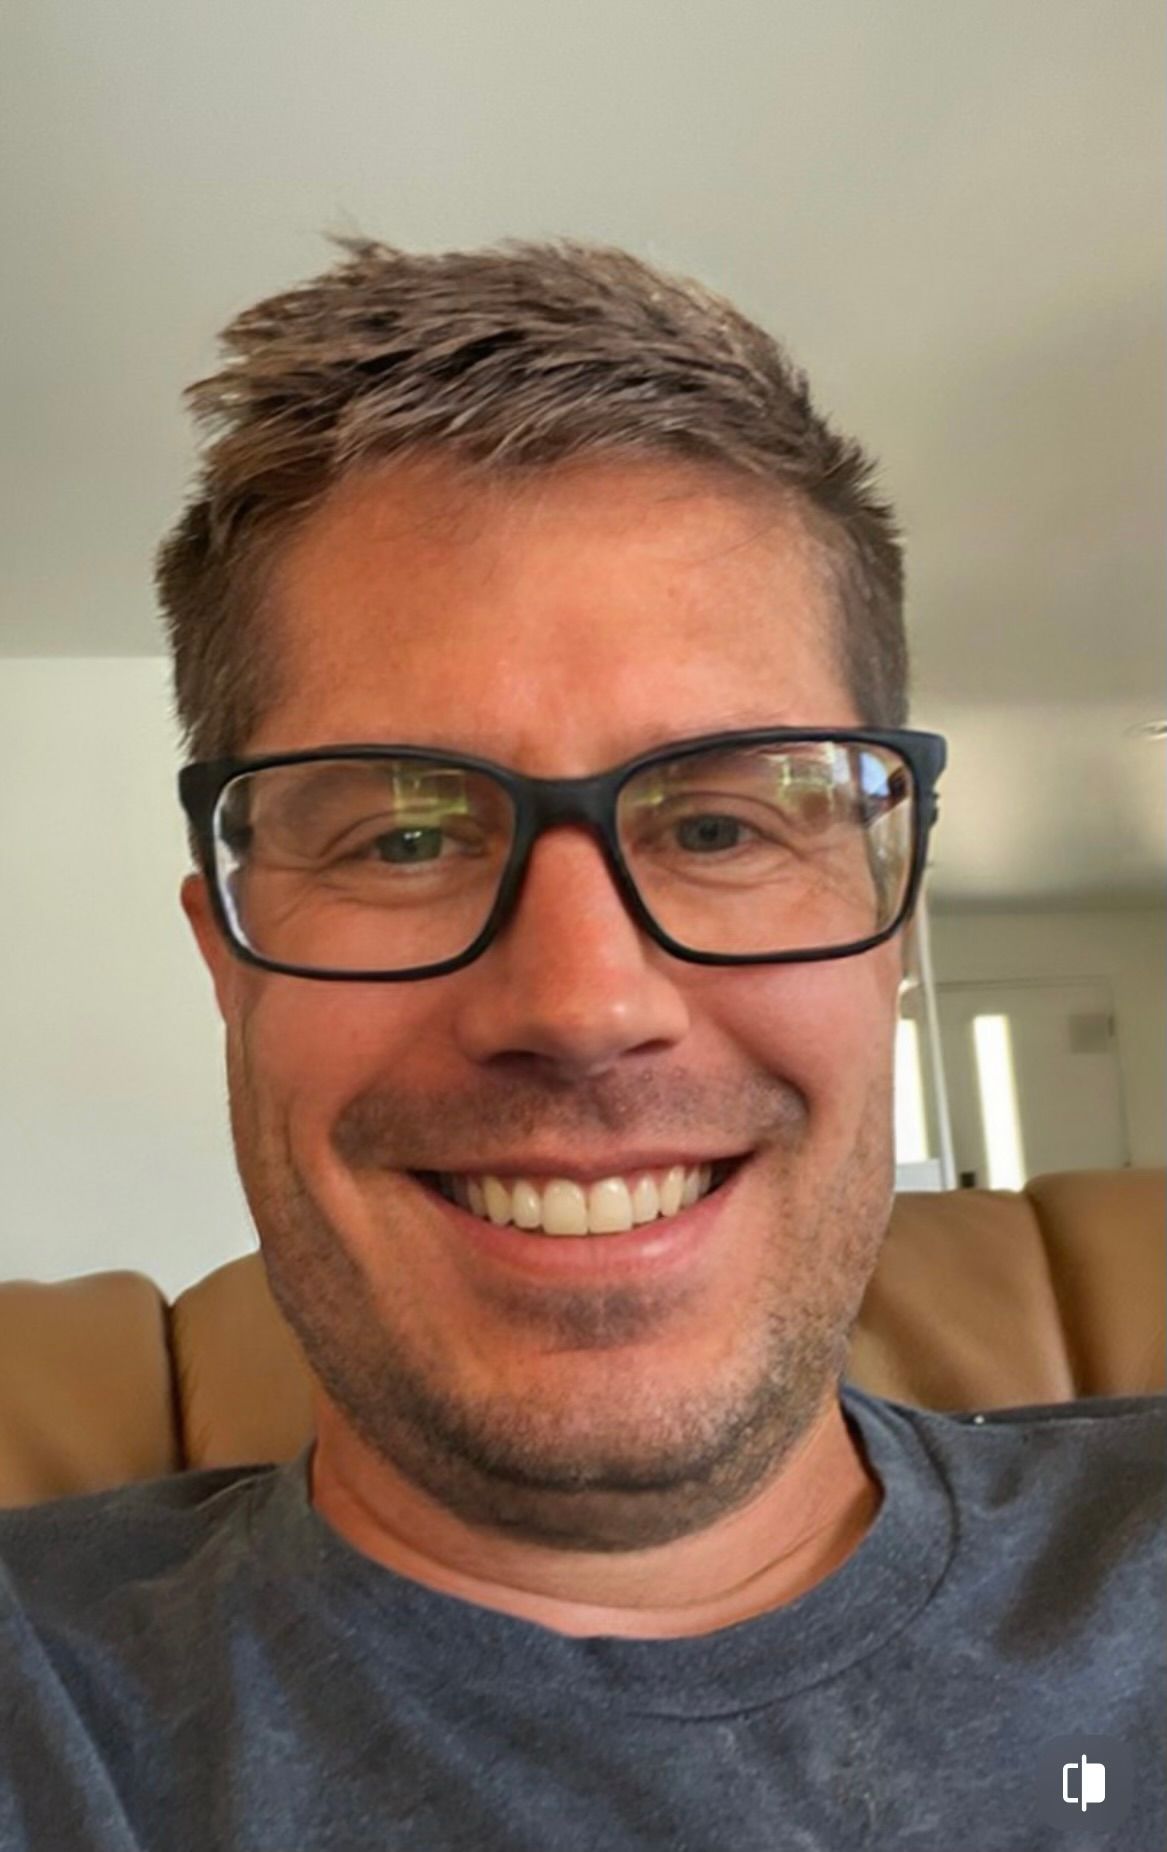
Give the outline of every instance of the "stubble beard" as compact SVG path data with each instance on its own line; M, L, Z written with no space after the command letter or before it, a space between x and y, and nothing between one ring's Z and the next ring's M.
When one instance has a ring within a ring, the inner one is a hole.
M891 1208L890 1102L886 1083L873 1084L847 1161L810 1202L796 1138L775 1187L773 1261L752 1300L757 1312L740 1328L737 1350L716 1378L665 1391L647 1365L636 1398L587 1409L561 1396L552 1407L512 1393L466 1399L438 1378L392 1317L391 1292L382 1297L316 1201L292 1158L282 1127L267 1118L242 1066L236 1062L231 1084L232 1126L240 1174L260 1236L269 1287L323 1391L355 1436L373 1455L468 1524L561 1550L620 1552L649 1548L701 1530L743 1504L778 1474L838 1387L863 1293L876 1260ZM564 1344L617 1352L660 1320L660 1308L637 1287L568 1293L545 1305L544 1319Z

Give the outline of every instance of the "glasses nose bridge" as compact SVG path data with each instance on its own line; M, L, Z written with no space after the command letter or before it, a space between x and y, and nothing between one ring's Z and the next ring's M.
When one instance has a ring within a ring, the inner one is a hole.
M627 768L618 768L602 773L567 779L524 778L520 785L520 807L525 814L520 824L522 841L509 892L508 914L525 882L533 847L546 832L567 825L583 827L599 847L611 882L632 919L651 934L656 935L619 841L616 820L618 794L629 774Z
M531 818L530 833L533 842L549 828L572 823L586 825L594 835L602 836L612 807L613 774L595 774L576 778L560 779L531 778L525 781Z
M619 792L628 777L628 768L617 768L604 773L569 779L544 779L511 774L511 788L517 807L517 839L511 864L498 895L491 930L492 938L512 917L525 885L534 844L547 832L564 825L582 827L598 845L612 886L633 923L663 946L667 942L645 906L618 839L616 814Z
M568 825L582 826L599 845L618 888L624 889L614 826L614 792L617 774L607 773L564 779L528 778L522 782L527 819L521 872L525 872L533 848L543 835L553 829Z
M511 915L525 886L534 846L545 833L572 824L588 832L604 858L609 880L635 923L654 933L621 851L615 823L617 792L625 780L621 770L594 773L586 778L520 778L519 785L519 852L501 896L496 927Z

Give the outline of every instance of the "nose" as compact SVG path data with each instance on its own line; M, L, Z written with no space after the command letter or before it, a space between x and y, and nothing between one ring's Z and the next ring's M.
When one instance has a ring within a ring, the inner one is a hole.
M580 1079L603 1073L630 1052L663 1051L682 1039L690 1026L689 1009L674 976L683 967L645 935L627 910L598 842L580 826L559 826L542 835L534 845L514 908L490 948L465 973L466 984L456 1030L463 1052L478 1062L518 1055L539 1059L562 1078Z

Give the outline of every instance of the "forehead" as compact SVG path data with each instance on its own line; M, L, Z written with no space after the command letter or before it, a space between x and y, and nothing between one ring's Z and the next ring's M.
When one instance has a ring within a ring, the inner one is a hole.
M637 461L562 468L525 483L474 483L443 465L383 465L346 480L310 518L281 557L272 579L265 626L274 669L272 700L251 748L279 751L352 739L454 746L553 775L570 775L694 733L754 725L855 725L857 717L838 666L833 603L823 557L795 511L775 497L684 466Z

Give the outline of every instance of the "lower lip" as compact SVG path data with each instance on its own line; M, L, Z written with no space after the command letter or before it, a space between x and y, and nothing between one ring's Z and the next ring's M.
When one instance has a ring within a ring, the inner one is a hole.
M451 1202L415 1178L411 1179L438 1211L448 1216L457 1234L482 1256L532 1280L550 1283L615 1281L634 1277L665 1277L690 1265L716 1229L753 1157L751 1153L719 1188L674 1215L619 1233L577 1237L534 1234L483 1219Z

